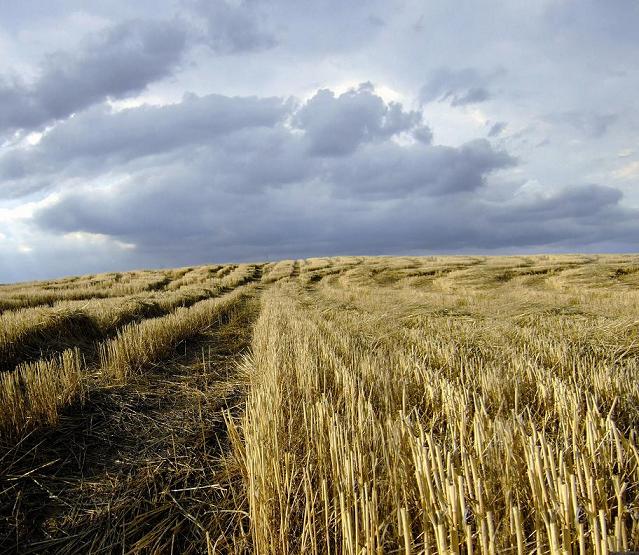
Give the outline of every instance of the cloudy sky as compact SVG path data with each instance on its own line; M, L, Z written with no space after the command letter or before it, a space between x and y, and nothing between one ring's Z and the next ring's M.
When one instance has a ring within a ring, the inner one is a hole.
M91 3L79 0L0 0L0 282L109 270L342 254L387 254L639 251L639 0L446 0L345 2L341 0L106 0Z

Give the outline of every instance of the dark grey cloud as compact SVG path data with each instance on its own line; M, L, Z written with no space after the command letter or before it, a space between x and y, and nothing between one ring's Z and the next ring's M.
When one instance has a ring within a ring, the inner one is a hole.
M394 135L414 128L421 124L421 113L413 111L406 112L400 103L385 103L381 97L375 94L373 86L369 83L365 83L336 97L331 90L325 89L318 91L295 115L294 122L297 127L304 130L309 146L309 151L313 154L323 156L338 156L353 153L361 143L379 140L384 140ZM418 132L421 138L426 138L428 133L423 125Z
M316 189L273 191L242 197L225 193L214 195L189 189L186 195L170 195L165 199L149 190L138 196L131 187L120 202L115 195L76 195L65 198L60 205L41 212L37 219L51 238L48 245L65 230L79 227L120 233L119 239L136 239L138 248L130 250L62 245L56 249L56 257L47 265L42 265L42 255L35 259L30 275L63 274L68 272L69 260L81 256L87 272L140 267L175 266L216 261L258 260L340 254L383 254L414 253L563 251L568 252L637 251L639 233L638 212L623 207L622 202L611 202L593 215L585 211L576 217L554 213L551 206L565 198L566 191L561 190L544 198L534 197L498 203L490 202L475 194L361 202L353 199L330 199ZM133 205L134 201L147 203L145 209ZM579 194L584 200L589 194L587 189ZM57 216L68 218L61 224ZM172 191L168 186L158 191Z
M607 241L636 248L638 212L624 209L620 202L596 187L573 188L542 198L534 197L501 203L490 202L472 191L459 196L375 199L334 198L319 186L290 186L282 190L261 190L245 196L193 187L178 193L165 176L141 191L131 188L112 193L70 195L36 215L38 224L53 234L81 229L95 233L106 233L120 240L135 242L141 254L157 264L208 260L212 251L218 259L257 259L326 254L404 252L408 250L446 252L462 249L523 249L535 247L565 248ZM556 210L557 203L576 201L573 211ZM592 210L603 199L604 205Z
M490 98L490 95L487 89L483 87L473 87L462 93L453 95L451 97L451 106L459 106L484 102Z
M545 22L551 28L561 30L561 36L555 37L565 44L575 41L580 45L591 46L586 52L590 54L595 42L600 46L614 44L624 46L628 45L637 48L637 36L636 31L639 25L639 4L634 0L618 0L612 4L601 0L573 0L565 2L549 2L543 15Z
M164 154L201 145L244 128L271 127L284 119L292 109L292 102L278 98L232 97L209 95L202 97L187 95L180 103L166 106L145 106L113 112L109 106L101 105L89 109L61 123L47 133L36 146L11 150L0 156L0 197L15 197L32 193L36 190L52 186L63 176L87 177L98 172L108 172L127 162L144 157Z
M204 21L204 40L214 52L222 54L238 54L266 50L275 46L278 42L274 32L266 24L267 13L256 0L241 0L237 2L224 0L197 0L187 3Z
M369 45L373 39L382 35L392 15L398 13L397 7L384 0L370 0L366 2L344 2L340 0L324 0L304 2L289 0L252 0L250 4L252 9L258 6L262 21L267 21L275 29L278 48L286 50L286 61L300 55L316 63L324 63L328 59L340 58L347 52L356 51Z
M383 27L386 25L383 19L378 16L374 14L370 14L366 19L372 25L376 27Z
M507 122L499 121L501 122L496 122L490 126L490 128L488 132L488 136L491 137L496 137L500 135L506 128L507 126Z
M412 130L412 135L415 140L420 142L424 144L431 144L433 140L433 133L431 129L426 125L419 125Z
M120 98L144 90L149 83L170 75L180 61L187 42L186 29L178 21L155 21L150 19L129 21L113 25L90 39L86 39L76 51L51 53L41 62L37 78L32 82L27 82L16 76L0 76L0 132L21 129L36 129L57 119L62 119L95 103L110 98Z
M488 142L480 139L466 143L457 148L442 146L427 146L418 143L410 146L401 146L392 142L371 145L359 151L350 157L328 166L328 180L338 186L337 194L346 196L353 195L366 198L405 198L412 195L442 196L477 190L485 184L486 178L491 172L513 166L517 162L507 152L494 150Z
M560 219L594 220L599 221L603 215L609 213L610 208L621 209L622 192L613 187L596 184L588 184L579 186L568 186L550 195L537 195L519 202L516 198L510 206L514 209L512 214L505 212L500 216L500 220L514 222L523 217L528 220L533 220L537 217L545 221ZM633 214L634 210L626 213Z
M490 172L512 166L516 161L505 152L494 150L486 140L471 141L457 148L431 144L431 136L419 113L404 111L399 103L385 103L368 83L337 97L330 90L321 90L297 110L295 101L276 98L236 98L213 95L203 97L187 96L178 104L160 107L146 106L114 112L105 107L92 108L57 126L45 135L38 144L28 149L16 149L0 157L0 176L4 181L0 194L15 196L69 180L86 179L106 174L132 173L153 180L153 173L145 170L154 165L157 173L188 163L191 173L182 178L181 188L192 182L203 188L250 193L257 190L313 180L326 186L338 197L361 195L379 198L395 198L405 195L447 195L481 188ZM402 131L410 131L418 140L399 143L393 139ZM288 125L289 119L304 129Z
M448 68L440 68L432 72L426 84L421 88L420 98L423 103L435 101L442 102L447 101L453 106L461 106L469 104L481 103L491 98L487 85L494 75L484 75L472 67L455 70Z
M129 175L116 185L69 191L36 212L33 222L48 234L59 235L76 232L107 236L121 242L135 244L141 256L158 264L205 260L208 253L215 252L218 258L256 258L348 252L391 252L401 250L440 250L476 248L526 248L538 245L565 245L620 240L630 232L639 237L636 211L623 207L623 193L612 187L600 185L569 186L547 194L523 194L493 199L486 181L494 172L512 167L517 161L505 151L496 150L483 138L454 147L413 142L397 142L379 123L390 109L386 102L380 110L374 92L368 86L355 89L346 98L348 107L339 104L341 117L358 121L362 105L376 107L363 113L375 113L374 140L363 140L360 134L335 156L309 152L306 134L282 121L283 102L268 99L265 106L276 114L259 126L227 126L212 139L205 133L188 147L189 155L163 158L152 166L128 167ZM263 112L258 99L190 99L183 102L203 102L202 108L214 110L228 102L245 102ZM135 118L158 118L158 112L139 107ZM329 104L341 102L334 94L322 93ZM307 109L310 102L298 108L298 112ZM293 122L299 115L291 108Z
M570 126L584 135L594 138L600 138L607 133L609 129L617 120L619 116L615 113L597 113L572 110L547 115L544 119L549 122L557 124Z
M418 123L417 131L425 131L419 117L403 111L399 105L384 102L368 84L338 97L329 91L322 91L292 115L292 120L308 125L304 134L284 124L281 119L293 105L277 99L186 98L181 105L158 108L140 107L117 113L100 112L92 123L89 111L78 119L87 118L87 122L69 131L60 126L61 137L46 137L38 147L43 155L57 155L64 144L69 149L60 156L65 160L82 160L99 152L113 152L109 168L126 159L153 151L165 153L170 146L186 143L180 136L184 129L191 130L186 148L189 153L154 160L156 168L124 166L134 173L114 189L97 189L63 194L59 201L37 213L37 222L46 228L64 232L80 231L103 234L134 242L146 242L149 236L165 241L170 237L177 241L198 233L211 234L220 219L234 218L253 204L245 202L242 208L234 206L243 198L258 199L254 209L260 210L276 199L284 205L272 214L281 213L287 205L297 213L300 208L297 203L307 195L324 197L328 203L357 205L358 199L400 201L407 197L444 196L474 191L482 187L491 172L514 165L514 158L502 151L495 151L486 140L472 141L457 148L433 145L418 141L404 144L394 142L393 135ZM340 143L339 156L318 156L316 150L308 149L309 139L314 145L323 134L308 123L320 114L332 116L323 118L335 137L340 121L349 121L357 130L346 143ZM103 142L96 146L67 138L99 129ZM328 104L328 108L315 112L317 99ZM141 136L134 131L145 129Z

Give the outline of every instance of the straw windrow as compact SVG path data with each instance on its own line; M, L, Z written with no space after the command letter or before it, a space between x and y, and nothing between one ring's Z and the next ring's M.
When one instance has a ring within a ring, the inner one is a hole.
M48 342L47 356L25 362L0 377L0 544L10 551L71 553L79 551L294 554L299 553L605 554L639 549L639 259L635 256L563 256L511 257L342 257L178 269L156 274L94 276L45 284L52 291L116 288L106 285L162 282L156 290L120 298L91 300L87 306L64 305L92 323L55 316L62 305L3 313L6 351L29 353ZM139 302L151 302L162 310L139 317ZM98 356L91 356L91 326L96 326ZM38 298L38 284L29 284L29 295ZM18 286L0 293L15 299Z

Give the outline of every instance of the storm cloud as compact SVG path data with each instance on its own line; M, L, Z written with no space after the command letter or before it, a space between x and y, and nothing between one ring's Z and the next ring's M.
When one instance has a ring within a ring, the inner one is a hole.
M142 0L87 4L78 0L55 1L36 11L28 1L5 8L0 29L0 281L129 268L341 254L633 250L639 249L639 121L638 76L632 61L639 56L639 7L635 1L604 3L597 0L525 3L492 2L480 12L471 3L376 1L353 5L333 0L298 3L287 0Z
M228 2L224 0L197 0L189 4L203 19L204 40L214 52L222 54L238 54L269 49L277 45L277 40L273 32L269 30L265 24L265 13L260 11L259 3L249 0L242 0L238 2Z
M146 106L114 112L108 105L99 105L61 123L46 134L38 144L30 147L8 150L0 158L0 177L3 181L0 196L13 197L32 193L37 188L51 188L61 176L78 177L112 170L133 160L149 156L167 154L173 151L208 143L216 138L244 128L270 127L281 121L290 112L290 102L277 98L237 97L233 98L216 95L201 97L187 95L180 103L163 106Z
M353 153L361 143L386 139L396 134L415 128L421 123L422 115L417 111L405 112L400 104L393 102L387 105L381 98L375 94L373 84L365 83L356 88L348 91L336 97L332 91L325 89L319 91L296 113L295 124L305 132L311 154L337 156Z
M60 51L50 53L41 61L37 76L33 82L26 82L18 76L10 75L0 76L0 132L18 129L37 129L54 120L64 118L95 103L110 98L119 98L142 91L149 83L169 75L180 60L185 47L187 38L185 29L176 22L145 20L134 20L113 25L93 37L83 40L77 51L70 52Z
M128 156L119 158L129 174L115 186L88 186L62 194L56 201L34 213L34 222L46 232L57 234L83 233L110 237L162 258L177 251L226 253L267 251L271 256L284 256L286 252L338 252L345 245L358 252L389 251L401 244L403 249L462 249L475 245L491 248L575 240L594 229L606 229L608 238L618 236L637 214L621 207L622 195L616 188L594 185L566 187L550 194L528 194L503 202L491 201L487 184L490 174L516 166L518 161L506 152L496 149L485 139L474 140L455 147L393 140L394 135L420 125L422 119L408 116L402 106L384 102L369 85L361 85L340 96L322 89L303 104L277 99L185 98L181 104L160 109L141 107L101 117L136 121L134 128L145 128L156 120L155 133L163 129L161 114L171 114L167 127L180 137L180 123L190 129L193 120L174 117L190 113L189 105L203 103L197 119L212 133L191 133L188 140L168 144L156 138L154 153L154 167L129 165L133 155L149 155L149 150L124 149ZM325 151L314 149L319 131L311 125L305 130L285 124L289 119L301 126L318 97L330 105L323 115L339 109L339 116L322 118L327 126L347 120L366 122L347 141L348 148ZM227 117L217 128L210 127L219 106L225 106ZM384 118L394 109L403 117L393 119L404 123L386 128ZM245 107L237 111L246 117L230 118L230 106ZM178 157L171 154L172 146L186 144ZM129 135L132 147L139 143L139 136ZM338 105L342 97L348 100L347 106Z
M427 82L420 91L420 99L424 102L437 101L441 102L448 101L453 106L460 106L484 102L492 97L486 85L493 76L483 76L475 68L465 68L457 70L446 68L440 68L433 72Z

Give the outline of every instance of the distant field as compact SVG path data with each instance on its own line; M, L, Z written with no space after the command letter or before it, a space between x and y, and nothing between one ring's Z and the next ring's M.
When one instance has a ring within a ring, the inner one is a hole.
M105 274L0 286L0 552L41 553L447 553L607 553L639 548L639 255L494 257L341 257Z

